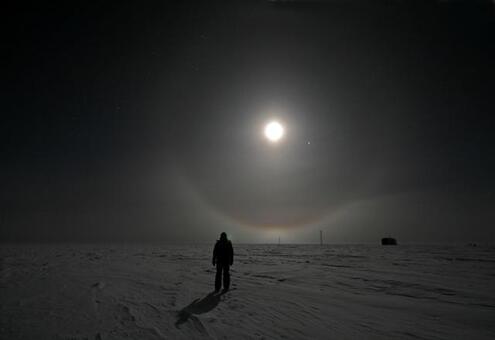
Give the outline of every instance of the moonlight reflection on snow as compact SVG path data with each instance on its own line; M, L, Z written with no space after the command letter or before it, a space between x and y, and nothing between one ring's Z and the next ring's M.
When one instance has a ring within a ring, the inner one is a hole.
M140 338L144 339L167 338L189 339L214 338L272 338L325 339L363 338L372 339L395 338L456 338L459 334L470 339L493 339L495 332L493 317L495 306L492 283L495 260L495 249L482 247L415 246L385 247L377 246L245 245L236 247L236 259L232 268L232 290L222 295L212 295L214 270L210 265L210 246L180 247L126 246L42 246L30 247L22 246L2 247L0 333L2 339L26 338L87 339Z

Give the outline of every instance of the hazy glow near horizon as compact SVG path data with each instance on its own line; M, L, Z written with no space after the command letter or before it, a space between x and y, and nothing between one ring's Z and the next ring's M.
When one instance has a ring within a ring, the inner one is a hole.
M267 139L273 142L277 142L278 141L283 137L284 133L284 129L282 125L278 122L276 121L272 121L266 125L264 129L264 133Z

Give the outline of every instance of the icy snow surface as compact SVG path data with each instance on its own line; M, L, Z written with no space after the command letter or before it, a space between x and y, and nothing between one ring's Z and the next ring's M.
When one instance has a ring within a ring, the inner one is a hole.
M232 268L232 289L224 294L212 294L214 275L211 259L212 245L184 246L104 246L100 245L30 246L1 246L0 253L0 339L239 339L391 339L395 338L458 339L495 339L495 248L486 246L421 246L403 245L386 247L369 245L235 245L235 262Z

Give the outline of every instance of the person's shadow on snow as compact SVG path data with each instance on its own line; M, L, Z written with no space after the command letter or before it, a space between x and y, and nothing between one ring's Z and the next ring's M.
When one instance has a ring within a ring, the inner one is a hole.
M217 306L220 301L221 296L225 292L219 293L212 292L208 294L208 295L201 299L196 299L191 303L178 312L178 318L175 325L178 329L180 325L186 322L190 318L194 318L193 314L201 314L206 313L212 310Z

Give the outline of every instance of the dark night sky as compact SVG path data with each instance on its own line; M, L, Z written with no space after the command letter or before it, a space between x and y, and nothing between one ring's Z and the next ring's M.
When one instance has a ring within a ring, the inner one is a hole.
M287 242L316 242L321 228L328 242L375 242L389 233L404 242L495 242L495 154L494 94L495 84L495 10L493 2L410 1L330 1L318 2L251 1L214 3L168 2L92 5L81 2L17 6L6 11L2 29L2 72L0 142L0 240L4 242L82 242L105 241L211 242L225 229L235 242L274 242L280 235ZM262 136L263 125L274 117L284 123L287 134L278 145L271 145Z

